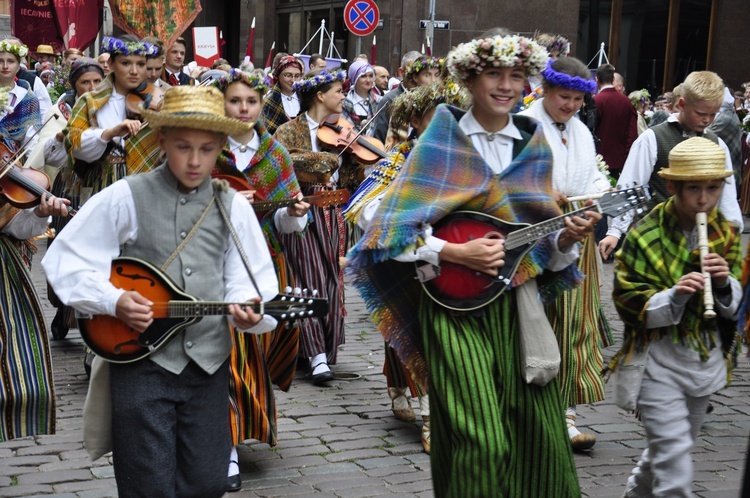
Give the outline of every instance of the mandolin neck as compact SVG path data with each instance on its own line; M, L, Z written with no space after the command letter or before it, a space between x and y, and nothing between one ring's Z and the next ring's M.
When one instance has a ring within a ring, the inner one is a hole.
M593 204L542 222L537 224L514 231L508 234L505 240L505 250L511 250L529 244L561 229L565 228L565 218L579 215L589 211L601 211L598 204Z
M253 312L260 314L265 313L265 306L269 303L236 303L218 302L196 301L185 301L173 300L166 303L155 303L153 307L156 309L160 304L166 305L167 316L171 318L184 317L229 315L229 305L236 304L244 309L251 308Z

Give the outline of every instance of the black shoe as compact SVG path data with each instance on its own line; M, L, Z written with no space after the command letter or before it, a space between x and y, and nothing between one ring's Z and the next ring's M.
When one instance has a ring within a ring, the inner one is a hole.
M63 340L67 336L69 329L65 321L65 311L63 307L58 308L55 316L51 324L50 329L52 336L54 340Z
M227 488L227 492L236 492L242 489L242 480L240 474L236 474L228 477Z
M329 370L321 373L312 375L312 381L315 386L319 386L333 380L334 378L333 372Z

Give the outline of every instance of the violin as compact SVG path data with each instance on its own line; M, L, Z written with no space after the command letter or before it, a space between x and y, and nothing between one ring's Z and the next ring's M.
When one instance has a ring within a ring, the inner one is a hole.
M159 87L144 80L137 88L130 91L126 97L125 101L127 113L132 116L140 117L143 108L159 112L163 106L164 90Z
M317 134L317 138L326 146L340 151L340 153L349 152L354 156L355 160L361 164L369 165L374 164L387 157L384 145L381 141L372 137L364 137L345 118L337 114L332 114L325 118L318 129Z
M0 170L0 199L5 200L14 207L24 209L33 207L40 203L42 196L54 197L52 193L48 191L50 184L49 178L44 172L29 168L22 168L13 163L17 159L6 145L0 143L0 161L5 164ZM73 216L76 211L68 207L69 216Z

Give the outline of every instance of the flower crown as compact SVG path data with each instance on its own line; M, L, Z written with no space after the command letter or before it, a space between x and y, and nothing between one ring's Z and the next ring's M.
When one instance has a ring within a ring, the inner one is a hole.
M343 82L347 76L345 71L341 70L330 72L323 70L322 72L314 76L297 81L293 83L293 89L295 92L299 91L304 92L312 90L322 85L339 81Z
M567 56L570 51L570 43L567 38L560 35L551 36L539 37L537 39L538 43L546 48L549 53L556 51L562 56Z
M459 45L448 54L447 63L453 75L464 82L473 74L479 74L488 67L507 67L524 66L527 76L533 76L539 74L546 66L549 56L546 49L531 39L526 37L515 35L497 36L481 39L477 39Z
M18 58L20 59L27 56L28 52L28 47L25 45L17 45L6 40L0 41L0 52L12 53Z
M546 68L541 73L545 81L552 86L556 86L568 89L592 93L596 91L597 85L594 80L583 78L579 76L572 76L566 73L557 71L552 67L553 61L550 60Z
M212 84L224 94L231 83L240 82L244 83L255 90L262 96L268 91L268 87L265 82L265 77L247 73L233 67L227 74L222 76L215 80Z
M631 94L632 96L630 99L633 106L635 107L639 104L644 104L651 99L650 94L646 88L636 91Z
M101 45L101 51L109 53L113 55L123 55L127 56L132 55L151 57L156 56L160 49L155 45L145 42L126 42L114 37L103 37Z
M402 94L393 101L391 119L391 127L403 127L408 126L412 117L417 116L422 116L431 109L435 108L440 104L444 103L465 109L470 101L470 95L465 87L456 83L452 78L447 78L445 82L437 82L415 88L411 91Z
M421 71L429 69L437 69L442 71L445 63L445 59L434 57L423 57L418 58L410 65L406 69L405 74L409 76L419 74Z

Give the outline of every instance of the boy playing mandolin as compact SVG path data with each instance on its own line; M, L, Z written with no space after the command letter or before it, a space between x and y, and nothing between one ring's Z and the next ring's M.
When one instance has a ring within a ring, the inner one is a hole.
M155 320L155 298L115 287L109 280L113 259L122 256L142 259L166 273L184 291L204 301L243 303L260 298L266 302L277 294L278 285L268 248L253 210L245 198L212 183L210 175L228 136L249 130L252 124L225 117L223 94L215 88L182 86L167 90L161 113L142 111L152 127L159 130L159 145L166 155L166 162L152 171L120 180L90 199L52 245L42 263L49 281L63 302L86 314L115 316L137 331L145 331ZM119 496L172 496L219 497L225 493L230 450L227 393L231 340L224 317L203 316L141 362L109 363L112 415L112 446ZM261 334L274 329L276 320L235 304L227 306L235 328ZM224 206L244 252L250 255L252 282L230 228L219 208L219 202Z
M494 276L502 266L512 264L502 239L491 234L461 243L448 243L433 236L431 231L457 211L474 211L510 222L537 223L562 215L551 190L552 156L541 126L528 118L509 115L520 99L527 77L545 69L548 57L545 49L528 38L510 35L503 30L495 30L453 49L446 64L472 95L474 104L467 112L441 104L414 148L399 175L393 180L361 241L347 258L357 286L378 326L419 383L429 377L431 436L431 464L435 495L441 497L539 496L580 497L574 461L561 411L560 391L555 378L560 359L554 336L537 296L536 277L546 269L558 271L538 287L549 293L576 285L581 278L573 264L578 256L575 244L592 231L599 213L565 219L565 228L544 239L524 258L513 280L513 289L471 311L456 311L431 300L414 278L415 271L396 261L419 260L420 269L455 264ZM523 345L546 345L532 355Z

